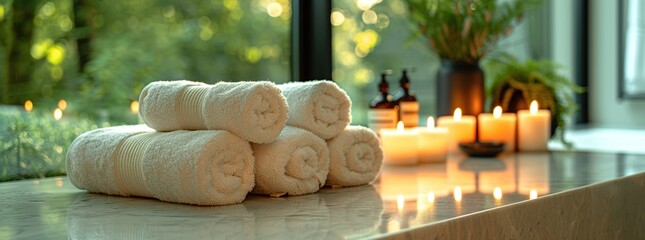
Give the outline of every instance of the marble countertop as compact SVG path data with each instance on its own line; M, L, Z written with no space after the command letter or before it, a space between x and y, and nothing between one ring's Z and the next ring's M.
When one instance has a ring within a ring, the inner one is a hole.
M558 196L567 197L573 191L584 189L605 189L603 183L638 177L636 188L624 188L640 197L645 195L645 155L604 153L552 152L501 155L497 158L469 158L461 155L453 156L444 164L431 164L408 167L388 167L383 169L378 179L371 185L337 189L325 188L315 194L277 198L251 195L241 204L216 207L203 207L161 202L153 199L117 197L87 193L72 186L66 177L0 183L0 239L119 239L123 238L148 239L330 239L393 238L417 238L423 230L446 225L446 231L459 232L450 223L462 220L468 222L471 216L490 216L505 209L510 210L538 204L553 204L546 201L558 201ZM498 233L493 236L517 236L520 230L515 229L513 234ZM638 220L645 218L643 212L637 213Z

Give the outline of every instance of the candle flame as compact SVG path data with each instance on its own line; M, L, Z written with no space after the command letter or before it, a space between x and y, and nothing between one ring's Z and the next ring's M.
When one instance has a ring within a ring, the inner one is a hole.
M66 109L67 105L67 104L66 100L62 99L60 100L59 100L58 104L58 108L62 110L63 112Z
M529 200L530 199L536 199L538 196L538 194L536 190L535 189L531 189L530 192Z
M431 192L427 194L427 198L429 203L434 203L435 199L435 195L434 192Z
M399 121L397 125L397 130L398 132L402 132L405 128L404 123L401 121Z
M57 122L58 121L62 118L63 114L62 110L60 108L56 108L53 113L54 118Z
M453 194L455 201L460 202L462 199L462 188L459 186L455 187L455 188L453 192Z
M25 110L28 112L32 111L33 109L33 105L32 101L28 100L27 100L24 105Z
M536 100L533 100L530 105L530 114L534 115L537 114L538 110L538 104Z
M462 112L461 108L456 108L454 112L454 113L453 117L455 121L460 121L462 116Z
M497 200L501 200L502 198L502 191L500 187L495 187L493 193L494 199Z
M493 111L493 114L494 118L500 118L502 114L502 110L501 106L496 106Z
M433 117L428 117L427 122L427 128L430 129L434 129L435 127L435 122Z
M137 100L133 100L131 103L131 104L130 108L132 113L136 113L135 114L139 112L139 102Z
M398 195L397 200L397 207L399 211L402 211L404 209L405 201L403 196L402 195Z

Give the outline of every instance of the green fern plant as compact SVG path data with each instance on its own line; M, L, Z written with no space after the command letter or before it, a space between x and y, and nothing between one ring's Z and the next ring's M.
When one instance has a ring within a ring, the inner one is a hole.
M538 100L540 108L549 109L552 113L559 129L556 133L555 137L567 145L568 144L564 138L564 133L566 129L566 117L571 115L578 107L574 99L574 94L584 92L584 88L577 85L568 78L558 73L558 70L562 69L562 65L548 60L527 60L522 62L510 54L503 53L488 59L485 65L486 71L492 76L486 79L490 79L487 84L486 94L491 102L491 107L499 105L507 111L516 111L520 109L526 109L532 100Z
M428 43L441 58L470 63L475 63L492 50L496 42L503 36L510 34L517 23L522 20L524 11L528 8L537 5L542 0L516 0L506 1L488 0L406 0L409 8L409 18L415 26L416 36L423 35L428 39Z

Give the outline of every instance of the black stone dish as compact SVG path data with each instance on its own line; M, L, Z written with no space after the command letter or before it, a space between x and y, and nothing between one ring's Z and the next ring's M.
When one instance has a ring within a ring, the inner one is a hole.
M460 149L468 155L472 157L494 157L503 151L505 144L501 142L473 142L469 143L460 143L459 145Z

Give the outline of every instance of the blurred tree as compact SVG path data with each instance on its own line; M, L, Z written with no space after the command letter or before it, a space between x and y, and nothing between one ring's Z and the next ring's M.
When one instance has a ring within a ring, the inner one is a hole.
M2 21L3 28L11 30L3 38L3 46L6 56L3 68L2 103L7 103L16 104L21 102L20 95L24 93L24 88L31 78L31 72L35 61L31 57L30 52L34 30L33 21L37 6L40 4L40 0L20 1L10 1L5 2L4 11L6 13L5 20ZM10 87L14 90L9 92Z

